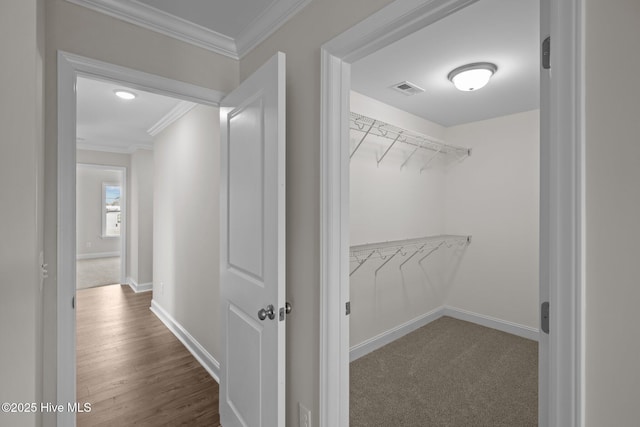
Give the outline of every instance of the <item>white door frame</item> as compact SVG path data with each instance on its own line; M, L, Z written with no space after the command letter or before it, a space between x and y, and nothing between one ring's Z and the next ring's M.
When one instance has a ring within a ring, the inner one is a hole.
M584 248L584 179L583 16L583 0L549 0L543 10L549 20L552 39L550 97L541 122L547 121L549 138L541 140L541 176L548 177L541 187L540 280L547 278L551 310L548 360L540 360L545 364L540 381L547 393L541 396L539 425L553 427L576 427L584 425L584 348L583 328ZM349 237L349 141L348 124L351 63L470 4L476 0L398 0L321 46L321 210L320 252L321 256L320 301L320 427L349 426L349 319L345 312L345 305L349 300L348 261Z
M57 150L58 157L57 168L57 261L57 326L56 376L56 400L66 408L67 402L76 402L75 311L72 304L75 297L76 285L76 228L75 220L76 176L76 81L78 74L93 79L119 83L132 88L202 104L218 107L225 93L84 57L58 50L57 111L58 115ZM57 426L75 426L75 414L64 411L57 414Z

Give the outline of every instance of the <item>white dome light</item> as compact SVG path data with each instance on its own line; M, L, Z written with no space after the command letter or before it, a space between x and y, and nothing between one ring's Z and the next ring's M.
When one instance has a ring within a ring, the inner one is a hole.
M496 64L486 63L475 63L462 66L455 69L449 73L448 78L455 86L458 90L465 91L473 91L484 87L489 81L492 76L497 70Z
M122 99L127 100L131 100L135 98L136 98L136 94L133 93L129 91L123 90L114 90L115 95Z

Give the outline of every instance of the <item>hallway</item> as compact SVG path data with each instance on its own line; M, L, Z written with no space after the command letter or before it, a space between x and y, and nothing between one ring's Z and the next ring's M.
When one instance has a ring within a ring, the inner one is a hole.
M77 402L91 404L91 411L77 414L77 426L103 426L122 425L160 426L164 425L219 426L218 399L218 385L182 344L149 309L152 292L134 293L128 286L111 285L77 291Z

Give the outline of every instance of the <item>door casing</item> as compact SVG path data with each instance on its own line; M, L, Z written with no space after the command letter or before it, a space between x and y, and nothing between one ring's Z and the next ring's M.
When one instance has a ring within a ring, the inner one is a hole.
M553 427L575 427L584 425L584 340L583 336L584 278L584 181L583 12L583 0L541 0L541 37L551 34L551 78L546 91L547 99L541 99L541 175L547 178L541 182L540 219L540 260L541 296L547 295L551 305L550 335L542 338L540 357L540 384L539 425ZM348 260L349 238L349 124L350 64L359 59L467 6L477 0L398 0L323 45L321 49L321 243L320 311L320 427L349 426L349 319L344 306L349 300Z

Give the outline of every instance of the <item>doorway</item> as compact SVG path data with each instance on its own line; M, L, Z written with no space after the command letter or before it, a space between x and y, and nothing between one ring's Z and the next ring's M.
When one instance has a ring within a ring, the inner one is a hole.
M219 109L128 87L119 82L100 81L77 77L77 160L105 164L97 177L80 169L77 175L78 247L83 248L86 238L98 232L102 221L101 240L111 239L126 223L129 237L116 236L127 243L127 279L108 282L114 286L77 290L76 345L77 400L92 403L91 414L78 414L77 423L81 425L100 419L113 423L119 420L154 422L153 418L163 407L189 424L189 414L177 405L169 410L175 399L171 391L179 387L184 400L194 399L193 417L205 414L209 423L216 424L219 373L216 358L220 358L219 320L219 307L218 265L220 241L219 232L220 169L219 160ZM150 398L139 402L145 409L119 404L124 397L138 391ZM104 171L118 164L128 172L129 185ZM158 380L157 371L172 372L174 387ZM129 211L119 210L125 202L132 207ZM86 260L78 260L78 272ZM92 233L84 233L87 222ZM102 190L103 198L94 197ZM104 256L99 261L111 259Z
M537 425L538 292L539 156L539 5L537 1L480 0L351 64L350 124L350 268L351 426L366 425L377 419L392 419L403 425L428 424L500 424L508 412L510 425ZM448 77L465 66L490 75L486 87L456 87ZM370 366L386 366L392 374L388 377ZM371 404L385 400L394 395L395 405ZM478 342L468 339L483 336Z
M75 88L78 75L86 75L104 80L119 82L134 89L145 90L219 108L221 122L220 177L234 177L230 185L220 185L223 200L233 200L243 213L260 211L245 208L269 199L269 203L262 206L264 217L252 215L250 223L265 226L265 247L253 252L267 254L265 263L250 261L261 269L267 264L263 289L271 293L277 305L243 315L254 327L256 320L274 320L278 311L278 320L273 322L272 335L260 334L258 344L264 348L270 347L269 357L254 358L253 373L269 373L277 376L277 382L263 381L259 374L251 381L242 383L247 390L253 390L252 383L264 383L264 389L249 410L253 418L268 414L278 423L284 422L285 349L284 320L290 308L285 305L284 284L284 222L285 168L284 155L285 139L285 55L279 52L226 97L219 92L58 51L58 180L57 185L58 227L57 316L57 400L72 402L75 398L75 244L74 212L75 190L75 142L76 105ZM240 378L226 381L230 364L225 362L223 350L219 366L202 346L198 346L192 335L160 310L153 310L187 347L206 369L210 360L212 370L226 368L220 376L221 390L229 391L228 383L237 384ZM249 235L234 224L234 232L227 242L223 233L221 247L234 248L251 245L256 233ZM237 151L238 145L248 150L259 166L250 184L239 171L243 150ZM231 341L237 350L256 342L252 328L236 328ZM60 425L75 425L75 413L58 413L57 420ZM256 119L244 120L245 113L264 116L263 126L254 126ZM228 310L232 296L220 285L221 296ZM225 151L230 140L239 138L234 145L231 163ZM232 371L247 380L242 360ZM249 393L239 393L232 398L246 401L256 395ZM227 132L230 127L237 129L236 122L244 123L247 130L231 133ZM229 222L223 218L224 207L221 211L221 229L229 231ZM227 349L230 344L223 325L222 348ZM174 160L188 167L192 159L181 156ZM196 329L206 334L210 331L207 324L200 322ZM184 173L200 172L208 166L200 166ZM269 194L265 199L255 190L263 190ZM249 147L239 144L248 141L254 143ZM273 334L278 338L264 344ZM264 170L264 187L259 172ZM186 315L191 316L194 312L188 307ZM229 400L219 399L230 407ZM261 156L263 148L269 155ZM221 265L227 259L221 255ZM223 422L225 413L221 408Z
M77 163L76 213L77 253L76 276L76 289L82 289L119 283L125 283L126 261L126 220L127 216L126 195L126 168L87 163Z
M217 106L223 95L219 92L124 68L63 52L58 52L58 187L58 227L59 231L58 252L58 268L57 341L58 345L57 360L57 399L62 402L76 402L75 310L76 236L75 225L76 151L76 81L79 76L119 83L135 90L142 90L200 104ZM57 413L57 420L59 425L75 425L75 414L66 412Z
M567 55L559 56L551 49L551 57L557 67L552 80L548 72L543 71L541 108L540 267L540 296L556 307L556 316L551 316L551 335L542 335L540 341L540 425L575 425L581 414L581 357L580 324L582 279L580 275L581 255L580 249L581 199L581 135L571 130L579 128L581 104L573 70L578 69L581 59L579 52L579 8L575 2L543 1L541 5L541 39L551 33ZM348 200L349 148L349 101L351 64L367 55L449 15L475 2L469 1L444 1L419 3L399 0L324 45L322 51L322 209L323 215L321 248L322 264L321 295L321 378L320 409L321 425L348 425L349 296L348 277L349 237L345 227L349 220Z

